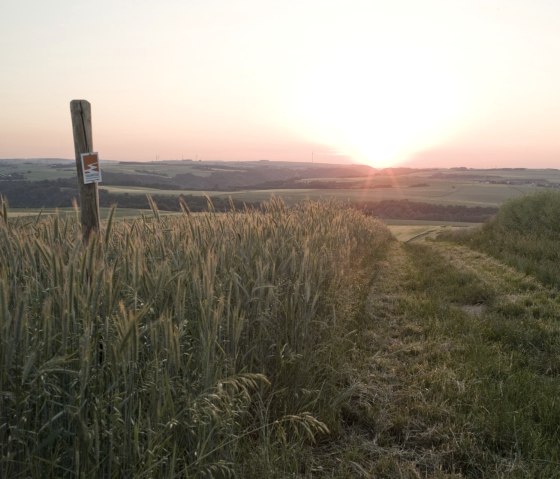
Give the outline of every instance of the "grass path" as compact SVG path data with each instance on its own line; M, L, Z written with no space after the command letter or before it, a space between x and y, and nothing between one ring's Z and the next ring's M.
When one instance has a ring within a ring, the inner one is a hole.
M440 254L453 268L476 275L487 287L492 288L499 295L518 294L524 292L533 292L544 288L537 280L532 277L511 268L499 261L485 254L460 245L450 243L438 242L434 242L430 244L430 248Z
M557 292L483 254L453 244L425 241L407 244L395 242L372 282L350 364L352 400L345 413L345 424L338 444L325 452L330 463L330 475L336 477L438 478L481 477L503 478L560 477L560 305Z

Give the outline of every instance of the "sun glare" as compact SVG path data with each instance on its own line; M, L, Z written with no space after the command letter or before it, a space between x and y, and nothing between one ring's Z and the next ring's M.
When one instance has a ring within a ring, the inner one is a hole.
M362 55L351 57L334 56L314 69L301 85L296 107L298 111L299 127L308 139L329 145L339 153L376 167L387 167L405 160L411 153L441 142L457 128L464 104L460 86L451 74L430 58L417 52L393 50L389 55L379 51L368 56Z

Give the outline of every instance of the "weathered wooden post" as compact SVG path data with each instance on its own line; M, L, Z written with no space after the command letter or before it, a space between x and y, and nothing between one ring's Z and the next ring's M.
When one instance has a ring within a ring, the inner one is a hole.
M4 196L0 195L0 219L4 222L7 227L8 224L8 207L7 200Z
M70 104L77 171L80 199L82 231L84 242L88 241L92 233L99 231L100 220L99 219L99 202L97 180L90 182L84 174L84 157L96 158L96 154L93 154L92 129L91 116L91 106L89 102L85 100L72 100ZM99 173L98 163L92 168Z

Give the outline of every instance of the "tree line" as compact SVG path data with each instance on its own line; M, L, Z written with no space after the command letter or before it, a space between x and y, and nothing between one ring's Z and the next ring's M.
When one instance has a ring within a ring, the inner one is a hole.
M79 194L75 179L58 179L56 180L26 181L0 181L0 194L6 198L10 206L16 208L56 208L71 207L74 199L78 198ZM205 196L195 195L157 195L151 195L159 209L165 211L180 211L180 198L192 212L208 210L208 201ZM101 207L109 207L115 205L120 208L143 209L150 209L147 196L143 194L113 193L103 190L99 190L99 203ZM217 211L226 211L232 208L241 209L249 204L238 200L231 200L224 198L212 197L212 207Z

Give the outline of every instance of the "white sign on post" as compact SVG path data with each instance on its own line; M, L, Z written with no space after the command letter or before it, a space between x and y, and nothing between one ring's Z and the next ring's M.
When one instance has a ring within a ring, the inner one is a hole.
M82 153L81 158L83 177L83 184L98 183L102 181L101 176L101 172L99 163L98 152L90 152L88 153Z

